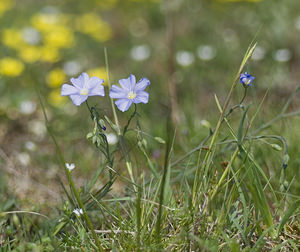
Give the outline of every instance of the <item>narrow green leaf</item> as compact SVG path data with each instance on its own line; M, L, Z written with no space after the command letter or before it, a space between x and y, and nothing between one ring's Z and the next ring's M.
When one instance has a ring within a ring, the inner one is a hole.
M282 229L289 219L297 209L300 205L300 200L298 200L295 202L289 207L284 216L283 216L278 228L277 235L278 237Z

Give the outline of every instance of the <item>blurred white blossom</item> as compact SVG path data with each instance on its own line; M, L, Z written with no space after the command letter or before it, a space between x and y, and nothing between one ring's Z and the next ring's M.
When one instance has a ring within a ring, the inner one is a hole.
M32 27L26 27L22 29L21 33L22 35L22 39L29 44L34 45L38 44L40 42L41 38L39 31Z
M36 109L36 103L33 102L29 100L25 100L27 101L22 101L20 104L19 109L22 114L29 115L33 113Z
M262 60L265 56L266 50L262 47L257 46L254 51L252 56L251 59L257 61Z
M71 76L76 75L81 72L82 68L81 64L77 61L70 61L66 62L63 66L63 69L66 74Z
M193 54L191 52L187 51L178 51L176 54L176 60L179 65L185 66L189 66L194 62L195 58Z
M111 145L113 145L117 143L118 142L118 138L117 138L116 134L112 133L107 133L109 134L106 134L108 144Z
M26 141L25 144L25 148L30 151L35 151L36 150L36 146L34 142L30 141Z
M130 55L133 60L139 61L143 61L149 58L150 54L150 47L147 45L138 45L140 46L135 46L131 49L130 54Z
M273 57L276 61L281 62L286 62L290 60L292 56L292 55L291 51L287 48L282 48L284 49L280 49L274 52Z
M34 134L39 137L43 137L46 133L46 128L44 122L39 120L33 120L28 123L28 130Z
M25 166L29 165L31 160L29 154L25 152L20 152L22 153L18 153L16 157L17 157L17 159L21 165Z
M197 54L199 58L206 61L211 60L216 56L216 49L213 47L209 45L202 45L197 48Z

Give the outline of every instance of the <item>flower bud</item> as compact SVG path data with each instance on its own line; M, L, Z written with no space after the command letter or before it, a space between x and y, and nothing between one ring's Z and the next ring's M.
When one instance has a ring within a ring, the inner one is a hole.
M13 218L13 222L16 227L17 227L21 224L20 223L18 216L15 214L14 213L12 220Z
M102 129L105 130L106 130L106 128L105 123L103 119L99 119L99 123Z
M289 155L287 154L286 153L283 157L283 167L284 169L287 168L289 160Z
M93 133L91 132L90 132L86 135L86 139L89 139L93 137Z
M209 129L211 128L211 125L209 121L205 120L201 120L200 122L202 126L203 126Z

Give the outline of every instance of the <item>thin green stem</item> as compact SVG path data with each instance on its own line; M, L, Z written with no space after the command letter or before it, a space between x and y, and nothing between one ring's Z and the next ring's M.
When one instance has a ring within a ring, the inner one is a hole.
M110 99L112 110L116 126L117 126L118 134L120 137L121 133L119 122L116 111L113 100L110 96L109 100ZM106 67L107 76L109 91L111 88L110 76L109 67L108 58L107 54L107 50L108 49L104 48L105 61Z
M121 129L119 123L119 122L114 104L113 100L110 96L110 100L113 114L115 123L117 127L117 131L119 140L121 147L121 149L125 158L126 164L127 169L132 182L135 183L134 180L132 168L132 164L130 160L130 158L127 152L126 151L125 143L123 135L121 133ZM105 47L104 49L105 61L107 74L108 84L109 90L111 87L110 77L109 70L109 66L107 53L107 49ZM135 186L134 187L136 190Z

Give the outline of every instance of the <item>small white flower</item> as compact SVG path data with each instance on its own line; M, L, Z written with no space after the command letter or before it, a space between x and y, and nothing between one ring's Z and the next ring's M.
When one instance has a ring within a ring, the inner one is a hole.
M73 163L68 164L70 163L66 163L65 165L69 172L70 172L75 168L75 164Z
M79 217L83 214L83 210L81 209L76 208L76 209L73 210L73 213L78 217Z

